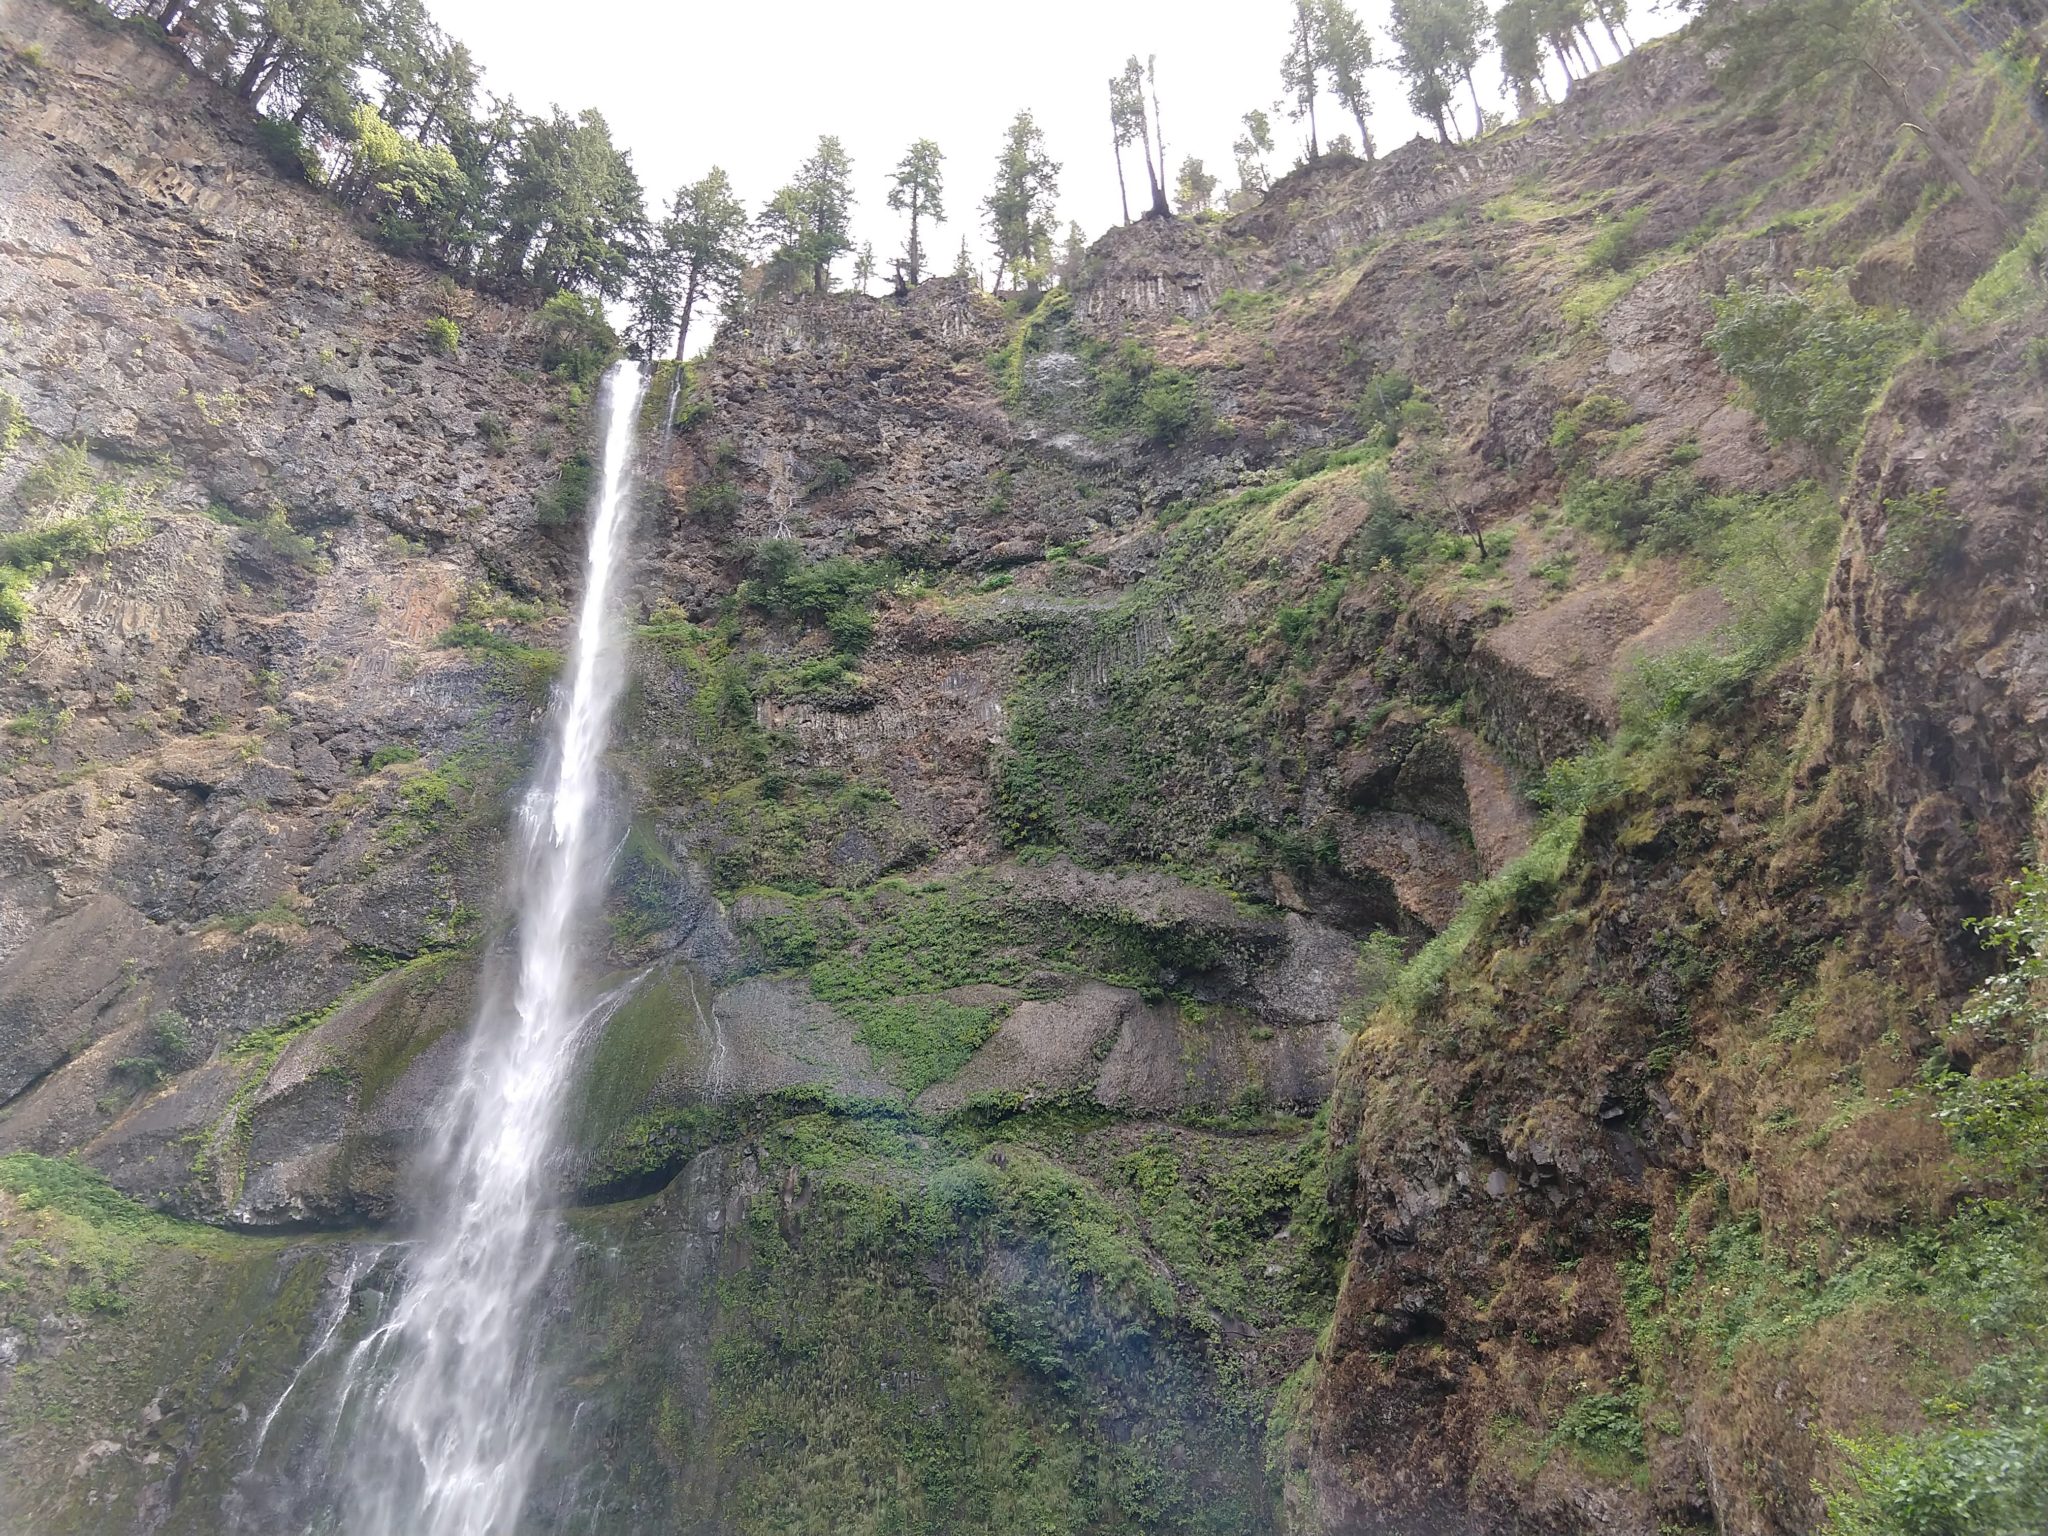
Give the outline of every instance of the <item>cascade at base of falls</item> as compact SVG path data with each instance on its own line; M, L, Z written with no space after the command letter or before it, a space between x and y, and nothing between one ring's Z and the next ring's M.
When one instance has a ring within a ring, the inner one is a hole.
M585 1025L615 1000L584 996L576 955L584 926L599 897L606 855L600 799L602 762L621 681L613 591L623 563L635 438L645 379L637 363L621 362L606 377L599 402L604 444L600 486L591 514L584 587L567 678L556 692L555 732L547 758L519 808L520 844L508 892L516 926L516 973L486 990L464 1065L429 1154L421 1236L405 1256L403 1286L387 1318L355 1347L342 1374L341 1430L350 1473L344 1493L346 1528L363 1536L484 1536L514 1528L546 1433L545 1393L531 1323L532 1304L551 1267L556 1239L547 1173Z

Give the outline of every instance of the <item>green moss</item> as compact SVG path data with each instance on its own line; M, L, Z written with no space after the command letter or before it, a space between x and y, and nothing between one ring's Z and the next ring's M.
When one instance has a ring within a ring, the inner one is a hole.
M1118 350L1096 361L1097 417L1110 429L1135 429L1142 438L1156 446L1167 446L1206 431L1213 413L1198 379L1190 372L1160 364L1143 342L1128 338Z
M66 448L37 466L23 481L20 495L27 506L45 508L47 515L29 527L0 536L0 652L23 631L29 619L29 595L38 583L135 541L143 533L143 516L127 487L94 481L82 448Z
M443 631L435 643L439 648L460 649L483 661L490 668L495 686L502 691L536 706L546 702L563 658L554 650L528 645L482 622L466 619Z
M1030 355L1049 349L1062 334L1071 317L1071 295L1063 288L1045 297L1015 323L1004 345L990 361L1006 401L1014 407L1022 402L1025 392L1025 364Z
M811 971L813 991L830 1002L880 1002L977 983L1012 984L1022 976L1021 959L1004 951L1011 934L1001 913L985 895L970 889L908 892L882 887L850 900L849 913L859 936L818 962Z
M1838 273L1806 272L1793 290L1765 282L1742 285L1731 279L1726 294L1714 300L1715 323L1707 338L1723 367L1743 385L1745 395L1774 441L1799 439L1833 462L1844 460L1860 437L1865 415L1918 329L1908 315L1857 305Z
M1583 822L1573 814L1554 817L1540 830L1530 848L1487 880L1467 887L1457 913L1402 969L1389 990L1389 1004L1401 1012L1411 1015L1435 1005L1453 968L1473 943L1500 921L1529 916L1548 903L1577 848Z
M708 1026L711 1003L704 983L685 967L665 968L646 980L613 1012L582 1063L564 1116L574 1144L590 1150L609 1147L625 1138L651 1098L697 1057Z
M843 1009L856 1023L855 1039L867 1047L896 1083L913 1098L930 1085L953 1077L995 1032L997 1011L992 1007L958 1005L936 997L916 997L896 1001L847 1003Z
M221 1509L228 1467L238 1464L249 1404L273 1402L301 1358L324 1281L326 1256L316 1241L239 1236L156 1214L121 1196L93 1171L69 1161L16 1153L0 1157L0 1323L27 1336L29 1355L14 1367L0 1411L0 1433L10 1451L0 1462L0 1506L34 1513L38 1531L87 1533L142 1520L153 1492L160 1499L160 1475L139 1456L91 1454L103 1442L128 1444L140 1424L186 1448L184 1495L193 1509Z
M561 527L580 521L589 508L595 485L595 465L586 453L579 452L565 460L555 478L535 499L537 520L544 526Z

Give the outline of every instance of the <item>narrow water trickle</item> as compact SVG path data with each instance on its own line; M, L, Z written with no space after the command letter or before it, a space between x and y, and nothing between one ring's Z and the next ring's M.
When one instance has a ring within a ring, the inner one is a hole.
M386 1321L357 1345L345 1369L341 1410L351 1429L343 1528L358 1536L501 1536L515 1528L546 1433L546 1388L538 1368L534 1303L548 1273L558 1236L548 1179L562 1106L591 1009L578 977L577 950L587 920L600 898L606 853L601 811L601 764L621 683L614 588L624 562L635 436L646 379L637 364L620 363L608 374L599 399L604 442L600 492L591 517L584 586L567 676L557 691L550 753L520 806L520 846L509 888L516 929L516 971L487 994L431 1153L420 1232L404 1263L404 1285Z

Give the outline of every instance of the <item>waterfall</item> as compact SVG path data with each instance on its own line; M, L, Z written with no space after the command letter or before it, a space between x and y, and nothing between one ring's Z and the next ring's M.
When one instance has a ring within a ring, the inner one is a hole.
M591 1007L580 991L576 953L582 929L600 896L606 855L600 813L601 763L621 682L614 597L629 517L631 463L645 379L637 364L621 362L606 377L599 399L604 444L599 495L592 510L583 590L567 677L556 689L550 753L519 807L520 844L509 891L516 924L516 973L487 992L430 1157L421 1236L406 1255L404 1285L386 1320L356 1346L344 1372L341 1411L353 1419L345 1528L362 1536L504 1536L516 1526L546 1433L546 1391L537 1368L535 1299L548 1274L557 1234L548 1179L560 1112Z

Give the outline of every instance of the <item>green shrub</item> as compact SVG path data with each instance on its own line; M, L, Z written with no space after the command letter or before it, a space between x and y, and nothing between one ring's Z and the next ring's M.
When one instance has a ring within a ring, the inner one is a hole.
M826 626L835 650L848 655L857 655L865 651L872 642L875 629L873 617L859 607L848 606L831 611L826 618Z
M253 121L259 146L275 168L291 177L318 183L324 173L317 149L307 141L298 126L288 120L258 114Z
M1098 412L1104 424L1113 428L1134 427L1150 442L1164 446L1193 434L1207 422L1208 407L1196 378L1183 370L1161 366L1142 342L1130 338L1097 373Z
M807 564L798 545L789 540L767 540L758 545L750 563L750 576L741 589L742 600L771 613L825 626L838 653L854 655L865 650L874 636L874 623L869 610L877 596L892 585L900 572L892 561L863 561L842 555Z
M1580 756L1555 759L1546 767L1543 778L1531 793L1531 798L1545 811L1569 815L1584 815L1618 796L1624 788L1613 754L1607 751L1596 750Z
M821 463L806 488L807 492L811 494L836 492L850 486L856 477L855 469L843 459L832 456Z
M376 749L368 759L368 770L373 773L390 766L414 762L421 756L415 747L404 744L388 744Z
M116 1081L126 1084L133 1090L150 1087L162 1081L166 1075L163 1065L152 1055L140 1055L120 1058L113 1062L110 1071Z
M1391 448L1401 435L1401 409L1415 394L1415 386L1408 376L1399 372L1374 372L1368 380L1352 410L1361 436L1369 443Z
M1368 570L1384 565L1393 570L1407 570L1429 556L1438 530L1402 509L1395 495L1390 476L1384 467L1376 464L1365 471L1363 486L1369 513L1355 540L1356 559Z
M431 350L442 355L453 356L458 351L460 340L459 327L453 319L445 316L437 316L428 321L425 330L426 341Z
M189 1061L193 1053L193 1043L189 1019L176 1010L167 1008L155 1013L150 1020L151 1038L156 1055L170 1065L180 1065Z
M1588 270L1622 271L1634 262L1638 248L1638 238L1648 210L1639 206L1619 216L1602 220L1586 250L1584 264Z
M153 1086L172 1073L192 1063L195 1053L190 1021L178 1010L166 1008L158 1011L149 1020L148 1049L144 1054L117 1059L110 1068L115 1079L137 1089Z
M1946 488L1939 488L1884 500L1885 523L1882 540L1872 560L1877 570L1896 584L1908 588L1920 585L1953 559L1961 548L1965 529L1964 519L1946 506Z
M247 531L261 547L303 569L317 569L321 563L320 546L313 536L300 533L290 525L284 510L275 506L264 518L247 525Z
M536 498L538 522L547 526L565 525L579 520L589 506L595 478L594 467L587 454L578 453L564 463L554 482Z
M1913 320L1895 311L1863 308L1852 299L1836 273L1802 272L1797 290L1762 282L1743 285L1731 279L1724 295L1713 300L1715 322L1707 337L1722 366L1738 381L1773 441L1801 440L1830 462L1840 463L1860 436L1863 417L1916 332Z
M1714 535L1742 505L1741 498L1713 497L1689 470L1672 469L1648 481L1619 477L1586 477L1570 484L1561 508L1568 521L1592 533L1610 548L1668 553L1705 549Z
M1581 445L1588 437L1621 428L1629 423L1633 415L1625 402L1610 394L1596 393L1583 398L1575 407L1557 412L1553 418L1549 446L1560 462L1569 464L1578 459Z
M141 519L117 487L102 487L91 511L47 520L0 537L0 650L25 627L29 615L28 594L37 582L71 568L84 559L105 554L133 540L141 532Z
M1990 1422L1953 1421L1922 1436L1838 1440L1850 1463L1851 1489L1828 1497L1829 1530L1837 1536L2037 1536L2048 1524L2048 1369L2038 1356L2015 1367L2001 1360L1973 1375L1970 1385L1944 1407L1986 1414Z
M23 505L33 511L68 506L84 499L94 488L96 480L87 451L82 443L71 443L56 449L27 473L20 484L19 493Z
M14 396L0 390L0 465L4 465L22 441L32 430L26 414Z
M1192 375L1177 369L1156 369L1145 385L1137 411L1137 428L1148 441L1158 445L1171 444L1195 433L1205 420L1207 411L1199 386Z
M848 1002L841 1007L857 1023L854 1038L869 1049L908 1095L916 1096L926 1087L954 1076L996 1030L994 1008L957 1005L936 997L915 997L874 1003Z
M551 297L538 312L542 368L581 387L594 383L618 349L618 339L595 297L564 291Z
M1436 1003L1454 964L1475 939L1503 920L1527 920L1549 903L1578 846L1583 823L1577 815L1554 816L1538 832L1529 849L1486 880L1466 887L1460 908L1451 921L1408 960L1388 989L1388 1003L1403 1013L1414 1015Z
M504 421L493 413L479 413L475 425L475 432L492 455L503 455L511 442L511 433Z
M692 516L718 527L728 526L738 517L742 504L742 493L737 483L729 478L698 482L691 487L685 498L686 509Z

